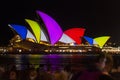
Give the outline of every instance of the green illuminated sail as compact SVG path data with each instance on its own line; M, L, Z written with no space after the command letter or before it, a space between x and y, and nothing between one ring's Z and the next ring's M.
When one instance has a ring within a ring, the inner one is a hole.
M110 37L111 36L104 36L100 37L94 38L94 41L98 44L100 48L102 48L106 42L107 42Z
M41 32L40 25L35 21L29 19L25 19L26 21L30 26L33 31L34 34L36 38L38 44L40 42Z

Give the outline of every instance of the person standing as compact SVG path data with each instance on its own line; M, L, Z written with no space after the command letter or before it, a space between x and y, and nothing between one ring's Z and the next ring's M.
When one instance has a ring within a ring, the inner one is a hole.
M98 52L98 55L95 60L95 64L91 67L81 73L81 74L78 78L77 80L114 80L114 78L109 74L112 68L113 64L113 59L111 55L107 53L100 52L99 54Z

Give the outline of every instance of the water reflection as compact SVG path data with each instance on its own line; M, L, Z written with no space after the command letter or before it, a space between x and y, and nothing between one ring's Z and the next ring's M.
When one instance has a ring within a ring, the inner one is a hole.
M85 66L89 67L92 63L93 61L94 63L94 58L98 55L96 54L49 54L43 55L45 54L41 55L43 54L8 54L4 55L0 55L0 64L3 64L8 65L8 66L13 64L16 65L16 66L18 70L22 70L27 68L31 66L35 66L35 68L37 68L41 66L39 65L45 64L46 66L50 66L52 70L54 70L58 68L62 68L60 67L64 65L70 64L74 67L72 68L87 67ZM118 68L116 67L120 66L120 55L113 55L114 63L114 68Z

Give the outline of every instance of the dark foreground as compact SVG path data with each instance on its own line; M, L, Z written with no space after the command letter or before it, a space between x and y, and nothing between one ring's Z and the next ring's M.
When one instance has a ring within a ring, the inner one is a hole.
M24 80L22 79L25 78L26 73L28 76L29 68L30 70L32 66L33 67L37 70L43 69L47 71L49 71L53 73L57 71L58 70L62 70L64 66L69 65L72 69L73 72L77 71L81 71L89 67L91 67L91 65L94 61L95 57L96 59L97 54L60 54L56 53L58 54L44 54L46 55L38 54L21 54L23 55L19 54L1 54L0 57L0 71L2 71L4 67L4 71L8 73L4 75L7 77L8 77L9 73L12 69L16 69L17 73L20 76L18 76L20 80ZM114 60L114 65L111 73L112 75L115 79L116 80L120 80L120 55L118 54L113 55L112 53L112 55ZM1 77L1 73L0 75Z

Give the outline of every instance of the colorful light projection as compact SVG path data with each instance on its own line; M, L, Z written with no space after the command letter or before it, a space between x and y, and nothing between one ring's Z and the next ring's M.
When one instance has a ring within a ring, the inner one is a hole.
M35 69L39 68L39 64L42 63L46 63L42 61L45 61L40 59L44 58L44 55L40 55L36 54L32 55L33 54L28 54L27 58L29 59L27 59L31 65L34 65Z
M87 42L91 45L93 45L94 40L92 40L94 39L87 36L84 36L84 39L88 41Z
M84 35L85 29L83 28L72 28L67 30L63 33L58 23L52 18L46 14L40 11L37 11L37 12L42 19L45 24L46 30L48 31L48 35L47 37L49 37L49 40L46 37L45 33L43 31L37 21L29 20L30 19L25 19L26 21L30 26L34 34L34 36L26 27L26 26L19 25L13 24L9 24L8 26L14 30L19 34L22 39L25 39L30 38L34 40L35 42L39 43L41 39L43 41L48 41L50 40L50 42L53 46L56 42L60 41L66 43L74 43L76 42L77 44L81 44L82 40L81 39L83 36L91 45L96 44L98 44L101 49L107 41L110 37L111 36L105 36L94 38L95 39L85 36Z
M88 41L90 45L96 44L99 45L100 48L102 48L108 40L110 37L111 36L104 36L93 38L95 39L85 36L83 37Z
M37 22L29 19L25 19L26 21L30 26L36 38L38 44L39 42L40 44L40 32L41 34L40 26Z
M111 36L103 36L95 38L94 37L95 42L99 45L100 48L102 48L106 42L107 42L110 37Z
M46 42L50 41L47 39L45 34L41 28L41 41L48 41Z
M12 24L8 24L8 26L17 32L19 36L23 39L26 39L27 32L27 28L24 26Z
M63 61L63 57L65 57L57 54L53 54L51 55L45 55L44 58L46 62L44 62L48 64L47 65L51 66L52 71L58 70L60 67L59 66Z
M73 28L66 30L64 33L73 39L77 44L81 44L82 40L81 39L82 36L83 38L85 30L84 28Z
M46 26L46 28L48 32L49 38L52 45L53 45L57 42L60 41L66 43L72 43L70 42L75 43L77 40L77 43L81 43L81 40L79 39L77 39L81 37L83 36L83 32L80 32L80 34L77 33L80 37L77 36L77 37L76 39L70 35L69 34L68 32L67 34L68 31L69 32L69 30L67 31L66 32L66 33L66 34L63 33L60 27L56 21L52 18L46 14L40 11L37 11L37 12L42 19ZM14 28L15 31L19 33L19 35L23 35L22 36L24 35L24 38L21 39L25 39L26 36L26 38L30 38L34 39L38 44L40 41L40 40L45 41L50 41L48 40L47 39L44 33L40 27L40 24L39 26L38 22L28 19L25 19L27 23L28 23L31 28L33 32L33 34L27 29L26 28L27 32L21 31L23 32L18 31L22 29L20 29L15 30ZM70 31L74 31L70 33L75 33L78 31L76 30L79 30L78 32L80 31L79 29L75 30L71 30ZM76 36L76 35L73 34L73 36ZM22 34L25 33L27 34Z
M27 29L27 31L26 40L28 38L29 39L33 39L37 44L37 41L33 34Z
M35 33L37 37L35 38L38 40L38 44L40 41L48 41L45 35L45 34L41 28L41 27L38 23L38 22L33 20L25 19L27 21L34 33L34 35ZM31 35L30 33L29 35Z
M61 30L60 26L53 18L46 14L40 11L36 11L39 16L40 16L44 23L47 29L50 40L50 42L53 46L56 42L58 42L61 37L63 33L62 28Z
M38 22L33 20L25 19L27 21L34 33L34 35L35 33L37 37L36 37L38 41L38 43L41 41L48 41L45 35L45 34L41 28L40 24L38 24Z
M33 35L26 27L27 26L18 25L14 24L10 24L7 26L11 26L9 27L16 31L23 40L29 38L34 39L32 40L36 41L36 39Z
M59 41L61 42L68 43L75 43L75 41L67 35L63 33L63 34Z

